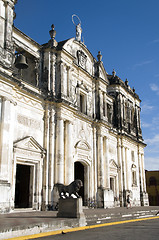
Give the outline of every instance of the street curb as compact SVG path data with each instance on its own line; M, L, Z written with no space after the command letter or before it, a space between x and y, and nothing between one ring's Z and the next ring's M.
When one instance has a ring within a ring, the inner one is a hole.
M79 219L57 219L55 223L55 221L47 223L47 224L44 223L32 224L25 226L16 226L11 228L5 229L3 229L5 230L0 232L0 238L1 240L10 238L14 238L16 239L20 236L25 236L26 238L26 235L37 234L44 232L54 231L58 231L62 229L65 229L79 227L80 222Z
M5 240L23 240L32 239L40 237L44 237L53 235L64 234L71 232L87 230L95 228L97 228L116 225L122 224L135 222L142 221L157 219L159 219L159 216L155 216L153 217L152 217L136 219L127 220L115 222L106 223L94 225L79 227L71 228L67 229L63 229L49 232L47 232L36 234L25 236L13 238L7 239Z

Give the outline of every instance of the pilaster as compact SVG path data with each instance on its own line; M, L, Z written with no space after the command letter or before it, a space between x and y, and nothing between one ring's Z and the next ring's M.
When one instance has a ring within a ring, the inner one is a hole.
M103 119L103 95L101 89L99 89L99 100L100 98L99 102L100 100L100 106L99 104L100 108L100 119Z
M2 97L1 100L1 109L0 128L0 173L0 178L9 181L11 181L12 171L10 166L12 165L13 144L13 140L14 124L15 120L14 122L15 113L14 106L16 106L16 103L9 99L5 97Z
M125 186L126 190L130 190L129 187L129 182L128 169L128 149L126 146L125 151L125 179L126 177L125 181L126 179L125 184L126 182Z
M95 126L93 126L93 149L92 154L93 164L92 169L93 167L93 183L94 188L93 190L95 196L95 194L97 191L97 184L98 186L97 181L98 178L97 173L97 150L96 146L97 140L97 131ZM95 199L96 201L96 196L95 197L94 195Z
M57 118L56 133L56 171L55 169L56 173L56 182L60 183L64 183L64 120L60 117Z
M122 143L121 148L122 162L122 174L123 188L123 202L125 206L126 202L126 186L127 188L126 183L126 169L125 154L125 148Z
M140 188L140 192L143 192L143 183L142 172L141 159L141 154L138 148L138 158L139 172L139 180Z
M49 186L49 204L53 204L53 194L54 178L54 158L55 146L55 142L54 138L55 134L55 122L54 120L55 112L53 108L51 109L50 110L49 128L49 178L48 182Z
M103 107L104 111L103 115L106 121L108 120L107 111L107 100L106 102L107 97L106 93L104 93L103 98L103 102L104 106Z
M50 53L50 57L49 72L49 76L50 74L49 79L49 90L53 92L53 95L55 95L55 81L56 75L55 77L56 71L56 55L54 51L51 51Z
M60 63L60 78L61 76L60 80L61 88L61 93L59 94L63 94L64 92L64 64L61 60Z
M120 139L118 136L117 148L118 164L119 170L118 168L118 173L119 189L119 194L120 206L123 206L123 170L122 157L121 144Z
M70 66L68 66L66 67L67 73L67 96L70 97Z
M14 12L13 12L15 1L9 0L0 0L0 9L1 7L0 16L0 62L3 62L1 63L6 65L5 66L9 67L12 65L13 57L13 49L12 34L13 18Z
M104 170L106 170L105 174L106 180L106 184L105 185L106 189L110 189L110 182L109 169L109 165L108 150L108 138L106 137L104 138L105 148L105 156L104 157L105 161L106 165L105 163L106 169Z
M98 133L98 187L103 188L104 184L104 171L103 167L104 163L103 156L103 135L102 137L101 133Z
M73 126L72 122L68 121L66 121L66 128L64 140L65 140L65 184L67 184L67 185L71 183L74 179L73 172L73 162L72 155L73 157L72 151L73 147L72 142L72 132Z
M143 185L143 191L146 192L146 184L145 173L144 160L144 154L141 154L141 161L142 171Z
M43 199L42 210L46 210L46 206L48 205L48 177L49 173L48 175L49 165L49 106L47 103L45 107L44 122L44 149L46 149L46 155L44 159L43 168Z

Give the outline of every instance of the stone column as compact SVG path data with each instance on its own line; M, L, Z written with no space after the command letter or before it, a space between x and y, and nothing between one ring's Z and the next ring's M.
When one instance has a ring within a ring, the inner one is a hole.
M40 172L40 163L38 163L37 166L37 179L40 181L37 181L36 186L37 201L37 209L35 210L41 210L39 208L41 205L41 196L40 191L42 187L41 185L40 187L41 183L40 185L41 180L40 177L41 179Z
M123 202L125 205L126 201L126 177L125 172L126 174L125 161L125 148L122 144L121 148L122 158L122 174L123 188Z
M46 69L49 71L46 71L46 74L45 79L46 77L45 82L47 79L47 88L49 92L51 89L51 61L52 63L51 58L51 53L49 52L45 52L45 61Z
M29 189L30 187L29 192L33 191L31 192L33 193L29 195L29 207L31 207L35 210L37 210L37 180L36 182L37 176L37 164L36 164L30 168L30 180L31 178Z
M102 188L103 188L104 182L104 170L103 168L104 164L103 157L103 137L100 133L98 136L98 186Z
M46 154L44 158L43 167L43 198L42 203L43 201L42 206L42 210L46 210L48 203L48 177L49 161L49 106L47 103L45 107L44 120L44 149L46 149Z
M125 177L125 149L123 145L121 147L122 161L122 174L123 186L123 190L127 189L126 188Z
M129 187L129 183L128 185L129 180L128 171L128 149L126 146L125 151L125 181L126 179L125 183L126 182L125 186L126 190L130 190Z
M95 126L93 126L93 150L92 155L93 153L92 157L93 161L93 176L94 174L93 178L94 182L93 181L94 190L93 188L95 200L96 202L96 194L95 194L97 191L97 181L98 177L97 168L97 146L96 142L97 144L97 132Z
M12 166L12 162L13 144L13 138L14 126L15 120L14 122L15 113L14 106L17 104L12 101L4 97L2 97L1 100L1 107L0 126L0 130L1 134L0 139L0 178L6 180L11 181L12 177L12 170L10 166Z
M5 23L5 48L12 52L12 46L13 48L12 41L12 33L13 17L13 8L14 4L10 1L9 3L9 1L5 1L6 8L5 13L6 13L5 20L6 20Z
M50 129L49 134L49 178L48 182L49 186L49 204L52 205L53 203L53 194L54 178L54 157L55 139L54 141L55 137L55 128L54 117L55 113L54 109L50 109L50 113L49 126Z
M149 206L149 202L148 195L146 191L146 183L145 176L144 161L144 155L145 154L141 153L141 161L142 175L142 180L143 188L142 186L143 192L140 193L141 205L144 206Z
M143 176L142 164L141 161L142 161L141 157L142 155L140 151L139 146L138 147L138 158L139 172L139 177L140 191L140 198L141 206L144 206L144 191Z
M61 87L63 76L63 72L62 74L63 68L63 66L62 61L60 61L56 63L56 96L57 98L61 97L62 89L62 85Z
M110 181L109 170L109 166L108 151L108 139L106 136L105 141L105 155L106 169L105 176L106 174L106 189L110 189Z
M101 90L99 88L99 92L100 104L100 119L103 119L103 95Z
M11 197L11 209L14 209L15 193L15 189L16 179L16 151L14 147L13 151L13 155L12 168L12 180L13 178L12 182Z
M139 166L139 175L140 187L140 191L143 192L143 180L142 171L141 158L141 154L142 153L138 152L138 156Z
M43 177L43 171L44 157L44 152L41 156L41 160L38 165L38 180L39 178L38 183L38 197L39 195L38 200L39 206L39 210L41 210L43 198L42 200L42 192L41 192L43 185L43 180L42 175Z
M67 68L67 95L69 98L70 94L70 66L67 66L66 70Z
M50 53L50 60L49 67L50 65L49 69L50 68L49 84L50 86L49 85L49 90L51 90L55 96L55 70L56 60L56 56L54 52L52 50Z
M60 78L61 86L61 96L64 92L64 64L61 60L60 65L60 74L61 80Z
M103 147L103 141L102 130L100 129L98 129L98 146L97 144L98 148L98 184L97 182L98 186L98 192L97 197L98 195L98 199L97 201L98 207L104 207L104 164Z
M118 203L119 206L119 198L118 200L119 196L119 188L118 175L115 177L116 185L115 183L116 189L116 195Z
M84 192L84 199L86 200L90 198L90 193L91 189L90 184L90 166L85 167L84 165L84 181L85 185Z
M145 174L144 161L144 154L141 154L141 161L142 171L143 185L143 191L146 192L146 183Z
M94 168L93 157L92 159L92 163L91 163L89 167L88 165L89 171L89 192L90 194L89 195L90 199L95 200L94 197L95 193L94 195L95 191L94 193Z
M140 193L143 192L143 183L142 174L141 161L141 155L139 149L138 150L138 158L139 172L139 179L140 189Z
M5 14L6 10L5 12L5 6L4 1L1 0L0 3L0 9L1 7L0 16L0 27L1 25L0 32L0 47L3 48L4 48L4 42L5 28Z
M118 136L117 148L118 164L119 170L118 168L118 173L119 189L119 194L120 206L123 206L123 168L121 154L122 154L121 151L121 146L120 139Z
M72 87L73 77L74 68L71 68L70 66L69 73L69 82L70 86L69 91L70 91L69 96L71 100L72 102L75 97L75 95L72 91Z
M64 120L61 118L57 118L56 136L56 182L60 183L64 183Z
M107 96L105 92L104 95L104 104L103 102L105 111L105 116L104 116L106 120L108 120L107 111L107 100L106 102Z
M72 140L72 130L73 126L71 122L70 121L66 121L66 125L65 138L65 151L66 149L65 154L65 184L69 184L74 180L73 171L73 156L72 151L73 147Z

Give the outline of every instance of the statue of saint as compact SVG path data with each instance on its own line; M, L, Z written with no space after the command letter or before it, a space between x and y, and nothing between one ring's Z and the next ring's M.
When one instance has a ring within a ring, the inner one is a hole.
M76 26L76 39L77 41L81 41L81 37L82 31L81 25L79 22Z
M72 21L73 23L76 27L76 40L80 42L81 40L82 29L81 26L81 21L79 17L77 15L73 14L72 17ZM73 18L76 17L78 19L79 23L77 24L76 25Z

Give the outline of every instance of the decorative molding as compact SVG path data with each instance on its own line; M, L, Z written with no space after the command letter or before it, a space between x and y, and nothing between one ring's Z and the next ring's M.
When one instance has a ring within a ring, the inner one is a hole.
M18 113L17 118L18 123L23 125L29 127L36 129L40 129L39 130L42 128L41 123L41 122L36 120L20 114L19 115Z
M15 96L16 100L18 101L18 100L24 103L34 107L39 108L42 110L42 102L40 103L36 101L22 95L18 93L16 93Z

